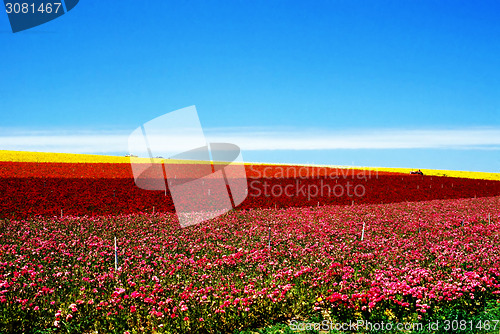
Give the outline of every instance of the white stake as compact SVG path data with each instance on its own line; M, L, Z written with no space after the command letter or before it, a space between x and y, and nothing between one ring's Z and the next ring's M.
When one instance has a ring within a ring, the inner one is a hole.
M155 207L153 205L153 210L152 214L154 215L155 211Z
M361 238L361 241L365 240L364 239L365 223L366 222L363 222L363 226Z
M270 250L271 247L271 227L269 227L268 240L268 246Z
M115 255L115 271L117 271L117 248L116 235L114 238Z

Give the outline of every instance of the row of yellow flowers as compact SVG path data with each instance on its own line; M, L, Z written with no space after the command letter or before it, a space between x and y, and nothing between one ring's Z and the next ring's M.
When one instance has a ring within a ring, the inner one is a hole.
M500 173L490 173L484 172L464 171L443 170L425 169L421 169L424 175L437 176L443 176L463 178L477 179L492 180L500 180ZM376 170L381 171L393 172L404 173L410 173L410 171L414 171L416 169L404 168L376 168ZM370 167L366 169L371 169Z
M33 152L0 150L0 161L25 162L45 162L68 163L130 163L130 158L126 157L113 156L80 154L58 153Z
M53 153L37 152L12 151L0 150L0 161L25 162L46 162L69 163L130 163L130 158L123 156L90 155L86 154ZM422 171L425 175L454 177L493 180L500 180L500 173L492 173L465 171L423 169ZM322 166L317 167L346 168L372 170L386 172L410 173L413 169L407 168L364 167L340 166ZM140 159L134 158L132 162L149 162L149 159ZM172 160L168 160L169 163L174 163L177 161ZM161 159L155 159L155 162L161 162ZM255 164L260 166L260 163Z

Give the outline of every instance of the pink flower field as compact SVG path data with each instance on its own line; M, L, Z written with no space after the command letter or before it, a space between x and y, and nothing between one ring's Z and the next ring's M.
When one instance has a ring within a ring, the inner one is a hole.
M469 314L482 313L486 306L497 303L500 290L500 197L487 197L390 204L236 210L208 222L182 229L171 213L92 217L34 218L27 220L2 220L0 239L0 329L11 332L92 333L230 333L265 327L273 324L316 319L333 321L380 320L398 322L426 321L440 314L440 310L457 310ZM118 267L115 271L114 240L116 236L118 251Z

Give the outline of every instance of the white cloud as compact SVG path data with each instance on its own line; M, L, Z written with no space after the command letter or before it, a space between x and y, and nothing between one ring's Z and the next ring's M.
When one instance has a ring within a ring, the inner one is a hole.
M238 145L243 151L258 150L319 150L342 149L413 149L417 148L468 149L500 149L500 128L422 129L403 130L399 129L381 129L342 131L329 131L318 129L291 129L239 128L219 128L205 130L208 141L213 142L226 142ZM2 131L0 138L0 150L11 150L105 154L110 153L123 153L128 152L128 132L116 132L90 131L69 133L65 132L23 131ZM177 143L182 150L189 149L192 142L188 136L165 134L161 139L173 143Z
M329 132L322 130L308 130L304 131L298 130L270 131L235 131L211 133L207 131L210 141L227 141L238 145L244 150L318 150L341 149L401 149L424 148L446 148L461 149L500 148L500 128L474 128L472 129L438 130L415 129L411 130L383 129L360 130Z

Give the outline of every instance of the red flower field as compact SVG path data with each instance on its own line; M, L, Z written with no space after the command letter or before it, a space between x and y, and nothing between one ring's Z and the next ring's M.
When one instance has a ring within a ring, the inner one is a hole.
M248 191L247 199L238 207L242 209L265 207L289 207L332 204L350 205L363 203L368 204L384 203L492 196L500 195L500 181L414 175L346 169L282 166L247 165ZM141 190L134 183L130 165L121 163L114 164L96 163L46 163L0 162L0 191L3 195L3 199L0 203L0 217L17 218L24 218L36 215L53 216L62 214L79 215L114 214L123 214L145 212L160 212L173 212L174 208L169 192ZM180 165L178 178L168 182L188 182L190 176L181 173L191 169Z
M487 316L500 311L497 301L500 291L500 182L493 181L336 169L247 165L248 197L236 210L194 226L180 229L169 193L142 190L136 187L128 164L16 163L4 162L0 164L1 217L0 250L0 332L77 333L232 333L279 323L297 324L301 321L327 321L334 323L365 321L392 323L427 323L448 318L474 322L472 333L489 331L496 323ZM179 174L175 182L185 182L190 176ZM117 241L117 266L115 270L114 237ZM440 330L446 333L446 324L441 321ZM362 327L357 332L369 331Z

